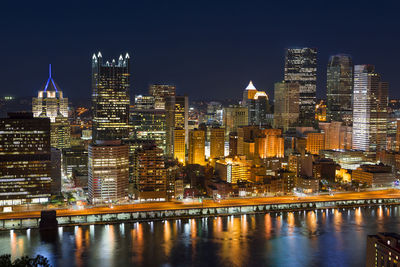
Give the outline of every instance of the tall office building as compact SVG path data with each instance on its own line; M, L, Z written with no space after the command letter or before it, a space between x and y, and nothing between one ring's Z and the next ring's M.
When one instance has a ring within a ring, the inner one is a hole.
M117 62L115 60L103 62L103 58L100 51L97 56L93 54L92 61L92 88L93 92L92 97L93 119L93 141L100 140L115 140L128 138L129 132L129 107L130 103L129 90L129 63L130 59L128 53L124 58L121 54Z
M250 125L268 125L268 119L267 115L270 109L269 104L269 99L267 94L263 91L258 91L253 84L251 80L243 93L242 105L248 108L248 121Z
M223 157L225 154L225 129L223 128L211 128L210 131L210 157L211 159Z
M129 138L140 140L154 140L155 144L160 148L166 153L166 133L167 129L166 120L166 111L162 109L155 109L154 103L154 97L151 96L152 102L143 100L147 97L137 96L135 99L135 106L131 109L130 114L130 122L132 131Z
M299 84L297 83L288 82L282 81L284 82L275 83L275 91L274 95L275 99L274 108L274 128L278 128L283 129L284 132L288 131L291 128L295 127L297 124L299 116L299 101L300 103L299 94Z
M225 133L227 137L231 132L237 132L238 127L242 126L246 126L249 125L248 116L248 109L247 107L237 106L228 106L230 107L225 107L223 110L223 124L225 127L226 131Z
M315 121L316 90L317 68L317 52L316 48L292 48L286 50L284 80L287 82L294 82L299 83L300 86L299 90L300 106L299 125L304 126L312 126Z
M51 65L49 65L49 77L43 87L38 93L38 97L34 97L32 100L32 111L34 117L49 118L51 122L51 146L58 149L69 148L71 140L70 134L71 130L69 121L68 120L68 98L63 98L63 93L52 77Z
M189 141L188 158L189 164L195 164L204 165L205 163L205 132L201 130L196 129L189 131Z
M343 121L347 125L351 125L352 117L352 106L353 84L353 63L351 57L347 55L338 54L330 57L327 68L327 116L328 121Z
M50 196L52 183L51 175L52 169L50 141L50 118L34 118L32 113L10 113L8 118L4 118L0 119L0 206L18 205L28 203L38 203L47 202Z
M155 98L155 109L165 109L166 97L175 96L176 94L176 87L171 85L159 84L154 84L149 86L149 94Z
M145 145L135 151L134 161L135 167L135 175L136 197L141 199L162 200L166 200L166 171L164 163L163 155L163 151L159 148L154 145Z
M186 160L185 159L186 154L185 139L185 130L181 128L175 128L174 131L174 135L173 154L173 158L178 160L180 163L185 164Z
M168 96L165 99L166 101L165 105L166 109L166 125L167 129L166 138L166 144L167 148L166 149L167 155L172 156L174 151L173 146L174 142L173 137L174 139L174 129L178 128L179 129L185 129L185 144L189 143L188 142L188 111L189 105L187 96Z
M88 149L88 179L89 199L91 203L104 203L112 201L124 200L128 195L129 171L129 145L121 144L121 140L114 140L102 141L98 140L90 145Z
M382 82L379 74L375 73L375 69L373 65L355 65L354 70L353 122L353 130L352 145L353 149L366 151L369 152L375 152L386 148L387 126L388 89L388 83Z

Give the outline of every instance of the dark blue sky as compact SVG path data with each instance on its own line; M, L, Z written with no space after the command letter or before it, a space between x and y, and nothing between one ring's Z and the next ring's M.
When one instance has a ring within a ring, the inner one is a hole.
M399 68L400 28L399 9L394 1L211 1L115 1L97 1L54 1L50 2L34 1L8 1L3 3L0 12L0 49L2 63L0 67L0 95L9 94L20 96L33 96L47 79L49 62L53 64L53 76L68 98L89 97L91 92L90 79L91 68L90 61L92 53L100 50L105 59L117 58L120 53L130 52L132 59L132 94L146 93L148 84L156 82L176 84L179 94L188 94L191 99L212 98L220 99L229 97L240 98L244 88L251 78L257 88L272 93L273 83L283 79L284 48L296 46L318 47L318 97L325 95L327 61L330 55L336 53L351 53L356 64L375 64L377 70L390 85L390 96L400 97L398 89L400 82Z

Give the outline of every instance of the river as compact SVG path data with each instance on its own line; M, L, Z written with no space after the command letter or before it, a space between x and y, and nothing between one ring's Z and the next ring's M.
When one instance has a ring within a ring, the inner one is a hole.
M365 266L366 235L381 232L400 232L400 206L392 207L381 207L346 209L335 209L301 212L290 212L191 219L119 224L61 227L53 233L43 235L36 229L6 231L0 232L0 254L11 254L13 258L23 256L40 254L48 258L53 266L214 266Z

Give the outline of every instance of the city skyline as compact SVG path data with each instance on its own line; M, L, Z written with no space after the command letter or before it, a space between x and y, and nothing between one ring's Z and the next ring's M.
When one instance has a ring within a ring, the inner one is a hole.
M339 53L351 54L354 64L374 64L380 69L385 79L396 88L400 81L394 68L396 61L393 56L400 41L391 34L396 29L398 24L390 14L381 19L378 11L384 8L385 14L392 12L390 7L365 7L359 13L355 4L347 5L345 10L338 5L327 8L321 4L304 3L295 9L287 9L285 4L275 4L271 6L259 3L239 3L227 6L222 3L211 5L206 2L201 5L189 6L179 3L152 5L134 3L123 5L118 2L110 8L110 18L118 18L105 28L106 34L102 34L101 27L95 27L96 23L105 24L95 15L97 10L104 9L105 5L101 2L96 5L83 4L77 9L72 10L67 7L56 13L64 19L62 23L48 12L50 7L38 4L17 15L17 7L9 4L9 12L3 16L4 28L3 63L4 85L1 90L1 95L13 94L17 96L34 95L42 85L42 80L46 77L47 65L52 62L57 81L62 84L66 94L72 99L80 95L90 98L90 81L87 77L90 72L90 64L88 60L91 54L99 50L110 56L126 50L132 57L132 76L131 94L144 94L149 84L156 83L175 84L178 94L189 94L194 99L203 98L201 92L216 92L216 98L222 99L228 91L234 97L239 98L243 87L252 79L256 86L272 97L274 83L283 80L285 48L296 47L314 47L318 48L317 75L317 97L326 96L326 66L330 56ZM365 17L377 22L365 29L354 30L343 25L352 25ZM277 24L273 23L283 9L292 19ZM390 38L391 42L378 42L370 37L370 33L379 30L380 39ZM292 21L304 19L305 30L290 26ZM347 19L339 22L324 19L339 13ZM22 53L26 41L30 42L35 53ZM34 20L29 27L24 25L23 21L38 17L42 19ZM24 74L25 79L17 79L19 72L14 70L18 67ZM42 37L50 32L53 39L51 43ZM11 18L21 18L21 22L10 24ZM391 90L390 97L400 97L395 90ZM205 10L209 11L207 18L200 16ZM147 18L139 11L144 11L151 15ZM123 27L112 27L123 21ZM252 16L252 20L243 20L247 16ZM69 14L74 14L74 20L69 19ZM193 85L192 80L200 81ZM20 64L22 58L24 63Z

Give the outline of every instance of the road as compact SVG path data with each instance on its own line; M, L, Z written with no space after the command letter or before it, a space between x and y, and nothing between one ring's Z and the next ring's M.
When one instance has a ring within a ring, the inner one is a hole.
M375 199L382 198L400 198L400 190L394 189L384 190L363 192L339 193L333 196L325 195L302 197L300 198L292 196L253 198L242 198L221 200L218 204L211 200L204 200L202 204L196 201L183 203L184 202L158 202L134 204L116 205L112 207L100 207L84 208L79 210L69 209L57 209L57 216L66 216L87 215L100 214L143 211L160 210L170 210L196 208L236 206L258 205L273 204L297 203L306 202L332 201L345 200ZM0 219L40 218L40 211L20 211L16 212L0 213Z

